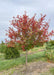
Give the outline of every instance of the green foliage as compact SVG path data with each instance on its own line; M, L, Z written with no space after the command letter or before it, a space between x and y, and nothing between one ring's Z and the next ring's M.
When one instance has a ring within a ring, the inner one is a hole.
M5 53L6 47L6 45L2 42L0 45L0 51L1 53Z
M54 61L54 50L46 50L45 53L45 55L49 60Z
M14 47L6 47L5 54L5 58L8 59L20 57L20 54L18 50Z
M51 45L54 45L54 40L52 40L50 41Z
M30 44L25 46L25 50L29 50L33 48L33 45L32 47L33 44Z
M34 46L36 47L41 47L45 44L43 43L38 43L38 44Z
M16 49L21 50L21 45L18 43L16 43L15 46Z
M54 62L54 41L50 41L46 43L46 45L45 56L50 60Z
M54 40L52 40L48 42L46 44L46 49L54 49Z

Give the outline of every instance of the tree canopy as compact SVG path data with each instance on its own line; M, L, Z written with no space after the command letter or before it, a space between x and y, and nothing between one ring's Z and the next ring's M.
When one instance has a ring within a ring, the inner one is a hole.
M29 16L27 16L27 14L25 13L23 14L23 16L19 16L18 14L16 17L13 17L13 20L9 22L11 22L12 27L10 26L9 29L7 30L8 32L7 32L7 35L10 38L10 43L11 43L10 45L7 46L10 46L11 45L12 47L14 43L19 43L20 46L23 50L27 50L27 49L33 48L35 45L38 45L38 44L43 44L44 42L46 42L50 40L50 36L52 36L54 34L54 31L53 30L50 33L48 32L48 28L49 28L49 22L45 21L45 17L46 17L46 15L41 15L41 17L38 20L35 18L37 16L35 15L32 18L29 18ZM11 44L12 44L12 45Z

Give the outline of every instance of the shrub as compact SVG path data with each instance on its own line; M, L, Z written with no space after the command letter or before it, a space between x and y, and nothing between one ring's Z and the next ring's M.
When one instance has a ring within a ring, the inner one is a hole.
M51 45L54 45L54 40L52 40L50 41Z
M48 42L46 44L46 49L54 49L54 40L52 40Z
M5 57L6 59L10 59L20 57L20 54L18 50L14 47L6 47L5 53Z
M45 56L50 60L54 62L54 45L52 41L48 42L46 44Z
M3 43L1 44L0 45L0 51L1 53L5 53L6 47L7 46Z
M53 49L51 50L47 50L45 51L45 55L49 60L54 61L54 50Z

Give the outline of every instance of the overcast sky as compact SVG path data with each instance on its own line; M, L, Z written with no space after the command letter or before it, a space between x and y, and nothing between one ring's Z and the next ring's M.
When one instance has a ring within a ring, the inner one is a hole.
M27 11L27 16L28 14L31 18L34 14L35 12L37 15L37 19L39 17L42 12L43 16L44 14L48 15L46 16L47 20L51 19L49 26L50 25L49 31L51 31L53 29L54 31L54 0L0 0L0 43L3 39L3 42L6 37L5 34L6 32L4 31L8 29L8 25L9 27L10 25L9 21L11 20L13 16L15 16L19 14L19 15L23 15L24 11ZM53 39L54 39L54 38L53 37Z

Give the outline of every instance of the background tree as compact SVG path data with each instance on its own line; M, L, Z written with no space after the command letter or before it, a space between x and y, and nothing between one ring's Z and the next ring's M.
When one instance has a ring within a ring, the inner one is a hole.
M26 51L26 69L27 67L27 58L28 50L34 47L35 45L42 44L45 42L49 41L50 39L50 35L51 37L54 33L53 29L49 34L48 30L49 26L48 22L47 22L44 20L46 15L43 16L42 14L41 16L37 21L35 17L36 16L35 14L32 18L28 18L30 17L26 15L26 11L25 14L22 16L17 15L17 17L13 17L13 19L11 22L10 20L12 27L9 27L7 35L10 39L10 42L11 40L9 47L10 45L13 46L12 44L14 43L12 42L17 43L15 42L19 43L20 46L23 51Z
M5 52L6 46L4 42L2 41L1 40L0 48L0 52L3 53Z

